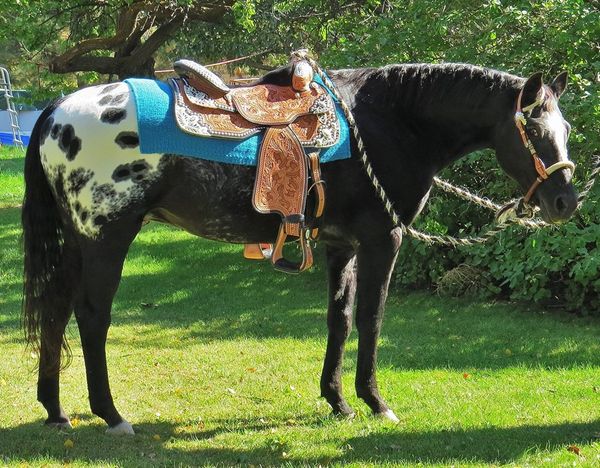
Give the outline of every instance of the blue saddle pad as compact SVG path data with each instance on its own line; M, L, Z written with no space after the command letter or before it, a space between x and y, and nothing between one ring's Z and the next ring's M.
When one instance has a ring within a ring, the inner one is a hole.
M231 140L216 138L210 138L191 135L180 130L175 121L173 105L174 101L173 92L170 86L164 82L148 79L138 79L133 78L125 80L134 96L137 114L141 153L165 153L200 158L220 162L247 165L256 165L263 134L254 135L243 140ZM340 124L340 139L336 145L321 150L320 159L322 163L337 160L350 158L349 128L346 120L336 100L336 111Z

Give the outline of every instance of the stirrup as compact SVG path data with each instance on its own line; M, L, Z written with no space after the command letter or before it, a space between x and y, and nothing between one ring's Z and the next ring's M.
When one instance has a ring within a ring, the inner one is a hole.
M261 260L270 259L272 255L273 249L272 244L266 243L257 243L255 244L245 244L243 254L245 259L254 260Z
M272 253L271 261L275 269L290 274L297 274L302 272L311 267L313 263L313 257L311 248L307 239L308 231L306 227L301 227L299 236L300 246L302 253L302 262L293 262L284 258L283 253L283 249L288 233L286 232L285 221L280 226L276 242Z

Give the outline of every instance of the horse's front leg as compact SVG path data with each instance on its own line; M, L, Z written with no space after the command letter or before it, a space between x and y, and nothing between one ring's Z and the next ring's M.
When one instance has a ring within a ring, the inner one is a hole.
M398 419L379 394L376 378L377 346L390 279L402 238L401 228L396 228L386 237L367 243L362 243L358 252L358 300L356 316L356 324L359 337L356 378L355 382L357 395L364 400L374 413L397 423Z
M331 406L334 414L350 416L354 414L352 409L343 398L341 378L343 357L345 342L351 330L352 322L352 316L356 287L356 273L355 269L356 257L354 249L350 247L339 247L327 246L328 292L328 308L327 323L329 332L326 352L321 380L321 394Z

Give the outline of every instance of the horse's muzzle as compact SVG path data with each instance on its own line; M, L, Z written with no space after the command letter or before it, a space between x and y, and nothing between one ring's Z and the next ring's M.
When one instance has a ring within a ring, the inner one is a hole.
M555 223L567 221L573 214L577 208L578 204L578 197L577 193L572 187L568 187L567 190L557 194L545 194L540 196L540 201L539 205L541 210L542 217L546 222Z

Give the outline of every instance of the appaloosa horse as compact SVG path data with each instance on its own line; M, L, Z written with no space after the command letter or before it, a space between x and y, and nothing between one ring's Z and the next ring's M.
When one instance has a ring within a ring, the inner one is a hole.
M38 399L48 411L47 424L61 426L71 424L59 401L59 374L65 327L74 309L81 337L92 412L107 421L109 434L133 433L133 428L114 407L108 380L105 344L111 317L111 305L120 280L124 259L144 220L156 220L176 225L198 236L234 243L273 242L279 223L278 215L260 215L252 208L251 197L256 167L224 164L167 154L140 154L135 109L127 84L119 83L85 88L57 101L45 110L33 130L25 161L26 192L23 209L25 263L24 319L28 340L40 349ZM557 105L568 78L562 73L549 85L543 85L540 72L526 79L497 71L463 64L423 65L407 64L377 68L330 71L332 79L352 111L375 172L405 226L411 223L426 202L435 174L459 158L477 149L494 148L501 167L526 191L539 179L543 181L531 197L547 221L567 220L578 205L569 170L562 168L544 180L526 143L531 143L546 166L568 161L566 144L570 130ZM356 142L352 141L352 158L322 165L322 175L327 184L327 203L321 226L321 242L325 244L329 286L328 339L320 390L336 414L349 415L354 412L343 397L341 379L344 344L350 332L354 301L357 292L356 325L359 337L355 390L375 414L397 421L379 393L375 376L378 339L390 277L401 241L401 229L391 221L358 159ZM264 83L290 83L290 68L282 68L264 76ZM515 111L521 111L526 123L523 137L515 123Z

